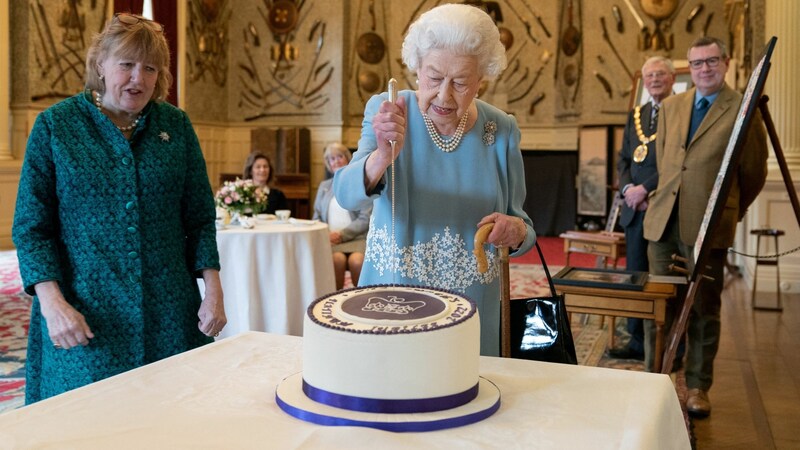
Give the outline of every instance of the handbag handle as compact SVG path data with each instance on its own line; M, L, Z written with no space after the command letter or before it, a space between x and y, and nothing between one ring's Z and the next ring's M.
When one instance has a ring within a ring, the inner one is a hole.
M558 295L555 289L553 280L551 276L541 249L537 239L535 245L537 250L545 273L549 284L552 296L555 297Z

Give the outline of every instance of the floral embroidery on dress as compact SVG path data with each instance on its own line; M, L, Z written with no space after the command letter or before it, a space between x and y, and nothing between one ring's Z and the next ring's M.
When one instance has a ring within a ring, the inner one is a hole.
M495 121L487 121L484 125L484 133L482 139L484 144L488 146L494 144L495 140L495 135L497 130L497 126Z
M391 276L396 263L398 276L404 284L410 280L421 285L463 292L476 283L490 284L499 274L495 254L486 252L489 263L489 269L485 274L478 273L476 259L472 251L467 249L464 239L458 234L452 234L448 226L440 233L435 233L429 242L418 242L412 245L392 250L391 231L385 226L378 228L371 225L367 240L365 263L371 264L380 276Z

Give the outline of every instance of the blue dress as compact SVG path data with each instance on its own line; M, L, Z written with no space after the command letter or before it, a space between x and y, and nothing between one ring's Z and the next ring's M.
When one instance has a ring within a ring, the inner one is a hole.
M519 147L520 133L515 118L484 102L476 100L478 115L476 124L465 134L459 146L452 153L445 153L436 147L428 134L413 91L401 91L407 103L407 126L404 147L395 162L395 220L392 224L391 167L387 168L385 176L373 195L367 195L364 184L364 172L367 156L378 147L371 122L386 94L375 96L367 103L358 149L350 164L334 173L334 190L337 200L346 209L354 210L374 201L363 268L359 285L392 284L424 285L459 292L477 303L481 319L481 355L499 355L500 293L499 266L488 247L490 270L483 274L478 273L472 249L478 222L485 216L497 212L522 218L528 227L526 239L515 254L522 254L533 246L535 238L531 220L522 208L526 193L523 163Z
M220 269L216 243L214 200L197 138L186 114L168 103L149 103L130 142L125 138L84 92L52 106L38 116L28 140L17 200L13 230L25 290L33 296L35 283L56 280L68 302L84 315L95 336L88 346L62 350L54 349L36 297L32 306L26 367L26 403L31 403L199 346L212 341L198 330L200 297L196 278L204 268Z

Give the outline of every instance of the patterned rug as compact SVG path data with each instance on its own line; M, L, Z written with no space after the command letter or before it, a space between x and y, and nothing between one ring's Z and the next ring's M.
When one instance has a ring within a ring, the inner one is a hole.
M0 413L19 407L24 403L25 370L24 365L26 350L31 297L23 292L17 264L16 252L12 251L0 252Z

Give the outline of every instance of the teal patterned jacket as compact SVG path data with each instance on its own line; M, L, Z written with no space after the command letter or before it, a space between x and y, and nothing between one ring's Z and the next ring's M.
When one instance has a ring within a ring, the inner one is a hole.
M56 280L68 302L84 315L95 336L88 346L56 351L52 345L37 297L33 300L27 354L26 379L26 403L31 403L211 342L198 330L198 311L201 301L196 278L205 268L219 269L213 196L198 140L186 113L166 103L151 103L144 109L142 119L129 142L109 119L95 107L85 92L50 107L38 116L28 140L15 211L13 234L25 290L33 296L36 283Z

